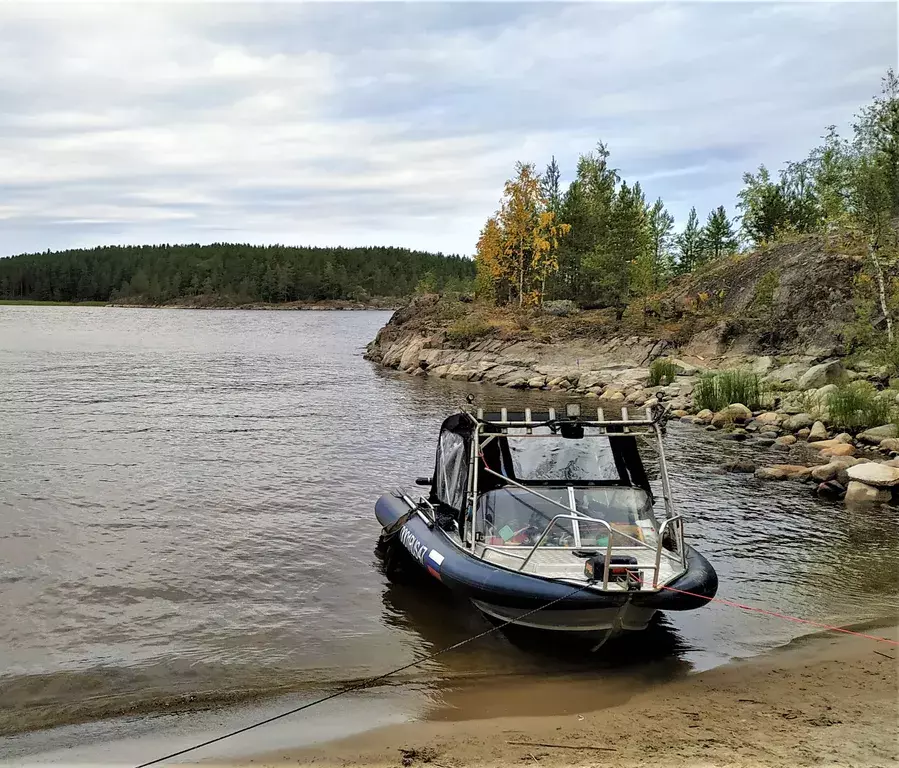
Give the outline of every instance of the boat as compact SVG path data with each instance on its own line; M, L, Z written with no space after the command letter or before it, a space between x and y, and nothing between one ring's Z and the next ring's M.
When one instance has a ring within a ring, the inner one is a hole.
M401 489L380 496L374 510L382 529L379 542L389 576L400 562L410 563L452 591L468 599L492 621L579 637L602 638L645 629L659 611L685 611L702 607L717 593L718 577L710 562L685 541L684 519L674 511L663 441L668 410L654 405L635 418L623 407L620 416L608 419L601 408L583 417L579 403L569 403L564 410L520 411L476 409L468 405L444 420L439 433L434 474L415 481L431 490L416 501ZM655 459L649 472L644 464L640 446Z

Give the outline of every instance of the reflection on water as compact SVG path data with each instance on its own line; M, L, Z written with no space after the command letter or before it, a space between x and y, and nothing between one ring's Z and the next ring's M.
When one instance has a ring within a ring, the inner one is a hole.
M488 628L479 614L438 591L388 583L372 551L379 529L372 512L378 494L430 472L439 422L473 391L484 405L530 407L557 403L557 398L452 382L411 379L375 369L361 358L362 347L388 318L387 313L299 312L216 312L0 307L0 565L0 612L17 620L0 622L0 733L60 722L242 700L265 694L310 691L385 671ZM686 534L719 570L721 596L824 622L847 623L895 613L899 590L899 517L895 508L855 511L814 498L806 487L717 472L718 463L738 456L768 461L772 450L731 442L679 423L671 424L667 447L677 508L686 518ZM492 635L402 674L401 681L438 681L456 689L490 674L608 679L616 674L644 684L785 643L803 627L713 604L698 611L669 615L645 635L587 658L537 647L527 638Z

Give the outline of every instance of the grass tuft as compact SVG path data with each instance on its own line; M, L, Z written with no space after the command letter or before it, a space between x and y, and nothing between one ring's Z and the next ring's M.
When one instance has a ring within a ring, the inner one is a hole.
M840 387L827 397L827 410L832 425L840 429L855 431L888 423L896 417L895 403L890 402L888 397L878 392L868 381L856 381Z
M739 370L703 374L699 379L693 393L694 405L699 409L707 409L718 412L730 404L740 403L752 410L762 407L766 391L760 376L752 372Z
M650 364L649 371L649 386L669 385L674 382L677 374L677 366L667 358L658 358Z

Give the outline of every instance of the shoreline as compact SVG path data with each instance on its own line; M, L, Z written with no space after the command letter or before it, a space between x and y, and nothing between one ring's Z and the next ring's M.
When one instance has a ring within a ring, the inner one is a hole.
M220 304L172 303L161 304L105 302L68 302L0 300L0 307L69 307L159 309L230 310L277 311L395 311L400 305L399 303L377 304L362 304L350 301L333 300L318 302L300 302L266 303L256 302L244 304Z
M753 766L840 765L884 765L899 762L899 745L894 736L899 647L857 636L825 632L802 636L763 655L737 661L643 690L604 690L595 680L543 681L537 678L491 686L488 707L483 708L484 689L449 692L445 704L425 720L390 726L314 746L268 753L264 748L250 758L214 762L219 765L365 766L428 765L457 768L461 766L594 765L613 760L616 766L645 766L647 758L660 767L712 765ZM868 623L868 633L897 640L897 619ZM478 699L482 714L471 715L472 699ZM524 714L530 709L544 708L541 714Z

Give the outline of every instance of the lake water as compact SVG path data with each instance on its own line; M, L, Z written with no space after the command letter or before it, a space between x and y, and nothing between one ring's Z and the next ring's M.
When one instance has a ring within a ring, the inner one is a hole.
M532 405L559 402L545 396L383 373L362 358L363 348L390 316L383 312L280 312L0 307L0 687L0 756L17 759L122 735L175 727L157 715L201 707L192 722L215 730L249 704L262 711L401 664L485 628L476 612L414 585L389 585L372 550L379 531L372 512L377 495L430 472L439 422L473 391L485 403ZM686 534L719 571L721 596L804 618L839 624L895 615L899 590L899 514L892 508L853 512L813 497L807 488L721 473L715 467L729 456L770 457L770 449L722 441L709 433L677 423L670 425L668 448L675 500L687 520ZM511 643L499 633L399 676L397 685L369 692L350 701L384 723L440 704L443 690L491 675L625 675L640 685L766 650L809 628L717 604L698 611L668 616L653 638L652 663L576 658ZM86 725L14 735L25 730L75 722Z

